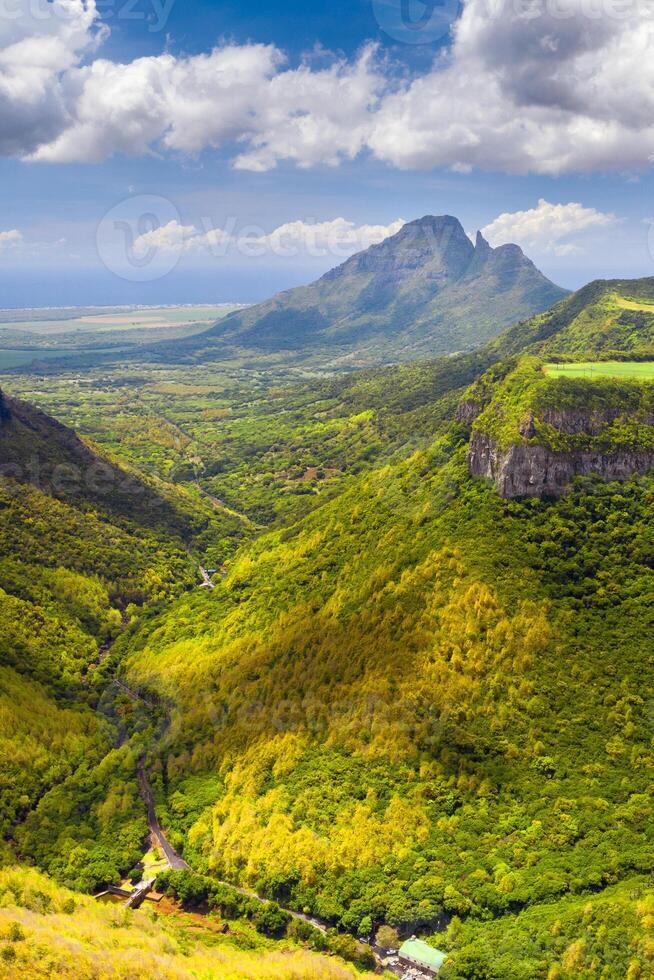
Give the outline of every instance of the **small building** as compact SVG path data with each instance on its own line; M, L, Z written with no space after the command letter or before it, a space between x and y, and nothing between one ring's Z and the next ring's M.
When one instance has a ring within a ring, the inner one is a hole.
M404 965L417 968L425 974L433 976L437 975L447 958L447 954L431 946L425 942L412 936L402 944L398 952L400 962Z

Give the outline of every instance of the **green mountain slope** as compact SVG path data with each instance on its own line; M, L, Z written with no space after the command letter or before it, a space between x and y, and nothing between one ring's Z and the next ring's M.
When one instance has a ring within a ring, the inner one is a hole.
M49 980L53 977L75 980L152 980L193 980L215 978L223 980L350 980L371 974L361 972L332 956L320 955L290 943L279 944L266 939L241 922L227 924L179 914L153 914L151 910L128 912L123 908L105 904L53 884L51 880L33 870L12 867L0 871L0 977L4 980L27 976L31 980Z
M360 974L340 960L324 957L286 941L281 948L241 921L225 936L214 920L204 925L175 911L156 923L151 915L106 906L78 893L118 882L142 857L149 830L136 776L137 760L159 719L155 706L140 704L111 681L117 665L112 646L125 629L198 582L198 571L186 545L221 533L220 518L203 508L183 493L142 479L88 448L71 431L26 403L0 396L0 884L0 976L59 977L212 977L345 978ZM24 866L33 862L50 873L51 879Z
M543 276L515 244L492 249L479 233L474 247L456 218L427 216L406 225L392 237L357 254L310 285L284 292L268 301L230 315L206 333L159 349L169 358L209 358L229 349L245 349L264 355L284 352L296 359L330 359L333 365L362 365L409 359L428 354L444 354L477 347L509 324L550 306L566 293Z
M261 538L242 552L210 598L188 595L124 642L127 678L172 705L170 729L157 754L166 819L194 865L361 932L382 921L407 932L440 929L436 944L453 952L443 976L504 978L648 975L654 953L646 938L652 904L651 701L654 679L651 501L654 483L650 474L617 484L586 477L558 501L502 500L492 486L469 475L467 425L455 420L444 364L382 372L342 384L368 386L369 403L383 405L387 385L393 411L422 410L432 426L430 446L396 459L354 479L343 492L294 525ZM588 303L579 293L556 311L559 344L566 344ZM490 349L456 360L455 386L493 354ZM515 331L496 342L510 354L518 347ZM401 372L414 383L406 394L397 392ZM539 327L520 326L527 348ZM635 340L634 349L646 348L646 323Z
M176 704L164 756L171 825L188 834L191 861L358 930L366 916L410 930L446 923L452 915L484 920L647 875L654 853L649 795L652 760L648 694L652 686L652 605L650 501L653 485L646 477L621 486L587 483L556 505L502 502L492 489L469 478L462 447L453 435L430 451L370 477L291 531L266 538L244 555L209 603L185 597L134 643L127 676ZM218 799L210 808L195 795L210 776ZM560 945L542 934L543 960L553 966Z
M616 484L585 475L557 500L507 500L469 471L470 402L477 400L478 418L501 442L504 422L520 432L525 408L556 408L561 395L595 411L599 402L631 406L632 387L610 381L549 380L535 370L536 357L646 357L651 338L650 284L593 283L545 314L514 327L476 353L277 390L266 416L265 397L254 399L215 441L216 472L202 478L233 493L253 472L261 478L246 504L270 509L279 526L242 548L212 592L185 588L193 573L185 548L196 541L197 497L148 479L146 492L163 495L174 516L155 520L79 480L71 490L56 483L53 468L89 450L5 399L2 423L9 464L41 451L46 479L38 488L17 472L4 474L6 537L0 564L14 638L5 648L5 760L34 758L34 778L22 788L18 763L10 772L3 811L15 847L64 882L89 889L129 866L139 851L145 825L134 785L135 755L146 747L160 817L192 866L364 935L383 922L407 934L420 929L451 954L442 976L448 980L649 976L654 959L650 936L654 906L651 701L654 697L652 475L647 472ZM279 505L285 489L267 478L271 460L291 458L299 472L312 452L318 465L339 461L331 488L306 509ZM150 706L136 718L128 698L100 696L114 669ZM121 578L137 560L131 583L156 570L153 588L129 612ZM636 441L647 431L651 390L638 385ZM41 726L29 724L29 700L43 706ZM282 431L275 444L261 436L265 420ZM107 640L115 640L109 658L91 670ZM63 537L54 549L45 540L45 526ZM104 534L114 543L98 572ZM214 532L212 523L199 527L201 541ZM44 743L49 724L59 736Z
M512 328L488 345L489 355L497 357L505 356L528 350L544 355L565 357L578 360L600 356L608 359L616 352L623 356L651 356L654 351L654 278L633 280L597 280L590 283L546 312Z
M134 753L119 733L132 708L117 690L108 690L113 670L110 651L114 640L132 621L199 582L199 571L187 548L207 535L219 540L223 530L219 517L189 495L138 476L92 450L70 430L28 404L0 394L0 737L3 776L0 785L0 828L3 840L12 840L22 857L35 859L62 880L88 889L113 879L139 857L147 826L136 786Z

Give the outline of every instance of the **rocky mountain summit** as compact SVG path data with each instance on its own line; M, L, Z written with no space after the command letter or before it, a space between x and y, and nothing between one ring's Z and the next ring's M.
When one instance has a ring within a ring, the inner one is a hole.
M328 357L336 364L345 366L387 363L427 355L441 355L475 348L513 323L546 309L566 295L566 291L550 282L516 244L507 244L493 249L479 232L474 245L455 216L427 216L404 225L396 234L356 254L309 285L282 292L263 303L230 314L205 333L160 348L160 352L181 358L203 359L216 356L217 350L245 350L273 354L282 352L296 359Z

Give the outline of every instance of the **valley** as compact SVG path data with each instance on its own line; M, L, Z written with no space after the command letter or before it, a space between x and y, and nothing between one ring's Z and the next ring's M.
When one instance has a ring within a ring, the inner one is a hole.
M483 0L247 0L12 0L0 14L0 864L0 980L654 980L654 61L654 7L569 1L498 7Z
M70 896L99 892L138 867L153 831L174 865L156 885L182 910L173 922L137 911L123 925L126 948L141 949L143 971L151 951L174 971L177 949L186 949L186 970L219 970L222 956L235 976L348 976L374 966L370 941L396 948L413 933L443 951L445 980L647 976L654 957L652 880L652 384L648 353L654 336L654 281L591 284L467 353L338 374L296 363L268 368L231 358L188 363L163 360L149 349L84 367L7 371L1 376L0 599L4 626L1 743L6 772L0 810L4 822L4 865L11 867L1 913L48 947L53 964L61 962L51 927L73 935L61 919ZM82 921L74 927L81 963L119 913L72 897ZM246 939L217 938L207 927L208 948L183 932L199 908ZM519 453L549 454L562 477L535 492L533 465L525 478ZM33 969L23 940L3 940L12 969ZM499 469L476 463L479 447L495 454ZM592 455L588 468L561 469L565 460ZM29 887L52 897L35 907Z

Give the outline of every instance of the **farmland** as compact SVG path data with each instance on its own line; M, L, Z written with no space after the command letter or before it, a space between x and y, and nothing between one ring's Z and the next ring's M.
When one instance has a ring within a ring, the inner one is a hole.
M0 371L22 368L35 362L64 356L83 357L128 349L163 340L179 339L205 330L222 317L233 311L237 307L228 304L202 306L54 308L29 310L0 310Z
M229 304L199 306L127 307L88 308L17 310L0 310L0 337L4 331L20 331L40 335L83 332L112 331L123 331L135 329L151 329L197 325L207 326L237 307Z

